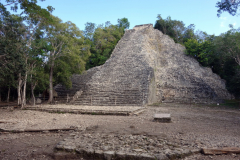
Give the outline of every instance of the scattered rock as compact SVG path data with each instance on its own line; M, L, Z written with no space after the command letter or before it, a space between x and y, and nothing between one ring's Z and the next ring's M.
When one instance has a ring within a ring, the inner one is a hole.
M57 145L56 148L58 150L64 150L70 152L77 151L75 152L83 156L84 156L84 152L89 158L94 155L98 157L103 157L110 160L112 157L116 157L123 160L125 156L126 159L139 159L154 160L156 156L160 157L180 158L193 153L187 149L177 148L178 145L156 137L140 135L132 135L104 134L100 134L80 133L76 132L71 134L69 138L66 138Z

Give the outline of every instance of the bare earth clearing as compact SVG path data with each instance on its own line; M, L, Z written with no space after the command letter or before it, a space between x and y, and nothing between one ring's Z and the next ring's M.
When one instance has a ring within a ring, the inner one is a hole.
M6 109L0 109L0 129L18 130L35 129L48 129L71 128L76 128L78 131L46 132L32 133L27 132L21 133L14 133L0 132L0 159L59 159L54 150L55 146L61 141L71 135L90 135L94 138L100 135L110 135L127 136L132 135L132 137L145 136L163 139L168 145L159 147L159 149L165 150L171 148L169 144L183 148L194 150L198 150L204 147L240 147L240 109L229 109L222 107L213 107L197 105L171 104L161 104L158 106L150 106L141 114L137 116L133 115L127 116L103 115L91 115L60 113L50 113L30 110ZM229 159L240 159L240 154L222 155L207 156L197 153L184 158L185 160L196 159L218 159L222 160ZM163 123L153 122L153 115L156 113L171 113L172 123ZM87 106L91 110L100 110L93 106ZM63 105L55 105L50 107L60 108L63 107ZM103 107L107 110L113 110L114 107ZM128 109L120 107L116 110L126 110ZM149 152L155 149L149 148ZM71 107L64 105L64 108ZM67 159L74 159L74 156Z

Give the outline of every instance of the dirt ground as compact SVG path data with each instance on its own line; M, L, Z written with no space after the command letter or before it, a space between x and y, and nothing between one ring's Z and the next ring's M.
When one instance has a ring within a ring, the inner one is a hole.
M232 109L225 107L218 107L198 105L180 104L161 104L157 106L148 106L145 112L137 116L124 116L102 115L87 115L63 113L50 113L37 111L14 109L10 108L0 109L0 129L18 130L29 129L46 129L73 128L78 128L78 132L102 133L144 135L156 136L164 138L170 142L179 144L183 147L198 150L204 147L208 148L217 147L240 147L240 111L238 108ZM58 142L62 141L66 136L75 131L64 131L60 132L49 132L31 133L27 132L21 133L12 133L0 132L0 159L4 160L41 159L56 159L54 148ZM204 159L208 160L212 159L221 160L231 159L238 160L240 159L240 154L222 155L207 156L200 153L184 158L186 160L197 159L201 160ZM153 115L156 113L171 113L172 123L165 123L153 122Z

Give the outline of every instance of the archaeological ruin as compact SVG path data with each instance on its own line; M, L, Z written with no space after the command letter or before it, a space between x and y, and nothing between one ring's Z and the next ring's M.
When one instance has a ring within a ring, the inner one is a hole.
M197 103L212 103L219 102L223 99L230 99L231 96L226 89L225 85L225 81L216 74L214 74L210 68L203 67L193 58L186 55L184 46L176 43L168 36L153 28L152 24L134 26L133 29L127 30L116 46L110 58L102 65L91 69L80 75L72 75L72 89L67 89L59 83L55 88L60 99L71 104L102 106L100 105L115 106L141 106L149 104L162 102Z

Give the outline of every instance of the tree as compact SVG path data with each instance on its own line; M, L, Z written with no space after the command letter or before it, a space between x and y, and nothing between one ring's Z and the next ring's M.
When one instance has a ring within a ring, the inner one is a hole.
M191 56L198 60L198 62L204 66L211 66L211 65L214 61L216 57L215 58L214 51L214 46L212 41L210 40L199 41L195 39L188 39L184 44L186 48L186 54Z
M53 83L54 79L53 78L54 73L58 68L57 76L59 80L67 86L71 86L70 76L74 73L79 73L84 70L85 62L89 54L88 48L84 45L84 38L82 33L76 26L76 25L70 22L63 23L59 18L52 16L53 22L42 27L44 28L45 32L45 40L47 41L48 49L46 50L46 54L48 62L49 68L49 98L48 102L51 103L53 102Z
M19 71L18 76L18 86L17 84L18 92L18 104L22 104L22 108L26 103L26 97L27 81L28 75L31 69L30 68L34 66L33 64L35 62L31 60L35 55L30 54L35 52L30 52L35 49L36 49L36 45L35 47L33 42L35 39L36 31L41 23L44 21L51 21L50 17L50 13L53 9L52 7L48 7L48 9L44 9L37 5L37 0L6 0L5 4L1 3L0 4L1 19L3 19L9 15L9 13L6 8L6 6L11 6L12 11L17 11L18 7L18 5L20 5L21 13L19 19L21 19L22 25L21 25L24 30L20 35L21 39L21 45L19 42L19 48L22 52L21 53L21 57L24 59L20 62L24 64L24 69L23 67L24 73ZM3 47L5 50L7 47L11 47L11 43ZM11 28L11 26L7 24L5 27L7 27Z
M180 43L182 44L187 41L187 39L195 38L194 37L194 27L196 27L192 24L190 25L186 28L184 23L181 21L176 20L172 20L170 16L169 16L165 19L162 18L160 14L157 17L158 20L156 22L154 26L154 28L159 30L164 34L166 34L170 36L176 43Z
M44 17L48 16L47 12L44 11L48 11L51 12L55 9L53 7L49 6L48 5L47 10L43 9L38 5L37 4L38 0L5 0L5 4L0 2L0 10L1 14L4 14L7 10L6 11L6 6L11 6L11 10L16 12L19 8L20 5L21 12L22 11L20 15L26 14L25 15L25 17L28 17L30 15L38 15L42 17ZM42 1L46 1L44 0L39 0Z
M5 84L3 83L4 81L6 85L11 86L16 86L16 83L14 83L14 80L16 80L18 75L23 75L25 72L25 68L26 66L24 62L24 57L23 55L26 44L23 40L23 35L26 29L21 17L13 15L10 15L9 11L4 13L6 14L2 17L2 21L0 21L0 58L1 56L0 63L0 69L1 67L0 74L0 84ZM20 82L17 84L18 88L18 90L19 96L21 91L19 90L22 85L22 81L18 81ZM18 99L18 100L19 104L21 101L20 95Z
M50 12L45 9L41 9L41 7L37 6L35 6L37 12L31 12L29 14L27 11L28 16L23 18L25 23L27 24L26 27L26 31L23 36L23 41L24 41L26 45L23 55L25 60L24 61L26 66L26 70L24 75L22 78L20 75L19 80L23 82L23 85L22 98L21 105L22 109L26 104L26 99L27 81L29 73L29 72L34 70L33 67L35 67L36 58L38 58L39 54L40 53L33 51L36 50L39 48L38 44L34 42L39 39L37 37L40 35L38 34L43 34L39 29L40 25L44 23L46 24L51 23L52 19L51 20ZM38 13L40 10L42 12Z
M217 2L216 7L218 8L218 12L217 10L218 14L216 15L220 16L222 13L223 12L227 12L233 16L235 16L237 14L239 6L240 6L240 0L222 0L221 2Z
M96 24L94 23L88 22L85 24L85 28L84 33L85 38L90 39L88 40L93 41L93 35L96 28Z
M112 52L116 45L123 35L124 33L124 29L123 27L119 27L119 25L112 25L108 23L106 23L105 27L101 26L100 26L95 30L91 47L91 56L89 57L89 61L87 62L86 67L87 69L104 64L108 58L109 58L112 53Z
M226 80L226 86L230 93L234 94L236 97L240 96L240 67L239 63L240 57L240 35L238 30L232 28L227 32L219 36L209 35L203 32L199 32L196 39L188 39L184 44L186 48L186 53L191 56L198 60L198 62L204 66L212 68L213 72L219 74L222 78Z
M183 43L187 41L189 39L196 39L197 38L194 32L195 30L195 25L194 24L190 24L187 28L186 27L183 35Z
M123 17L125 18L118 19L118 27L120 28L129 29L130 25L130 23L127 18Z
M227 58L232 58L240 67L240 31L235 29L230 29L229 31L224 34L220 35L217 40L216 43L217 47L217 51L222 55L220 56Z

